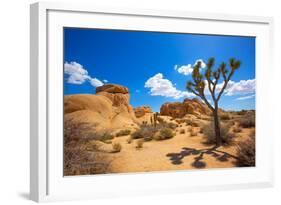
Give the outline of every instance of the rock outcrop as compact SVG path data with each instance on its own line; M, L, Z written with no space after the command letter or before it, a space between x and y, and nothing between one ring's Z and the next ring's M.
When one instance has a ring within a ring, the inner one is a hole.
M130 98L128 88L125 87L120 85L112 84L107 84L96 88L96 94L104 96L111 100L113 104L111 105L119 107L120 106L125 105L123 106L129 107L129 100Z
M65 122L70 122L76 124L89 124L94 129L119 129L133 127L137 127L137 119L135 115L134 111L132 107L129 103L130 98L128 88L120 85L111 84L107 84L96 88L96 94L83 94L64 96L64 118Z
M185 116L187 114L199 114L210 115L211 113L209 109L206 104L195 98L194 99L190 99L186 98L183 102L179 102L167 103L163 104L160 109L160 114L163 115L170 116L176 118L181 118Z
M152 111L150 107L148 106L140 106L135 108L134 107L134 112L136 117L139 118L143 116L147 113L152 113Z

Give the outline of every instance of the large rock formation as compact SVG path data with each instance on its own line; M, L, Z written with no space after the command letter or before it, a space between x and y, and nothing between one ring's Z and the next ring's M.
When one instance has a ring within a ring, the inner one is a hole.
M107 84L96 88L96 95L90 94L83 94L64 96L64 117L65 123L70 122L76 124L86 124L92 125L93 129L119 129L137 126L137 120L133 109L129 102L130 97L129 96L128 88L120 85L111 84Z
M152 113L152 111L150 107L148 106L140 106L135 108L134 109L135 115L138 119L139 118L143 116L147 113Z
M186 98L183 102L179 102L167 103L163 104L160 109L160 114L163 115L170 116L176 118L181 118L185 116L187 114L199 114L210 115L211 113L209 109L206 104L195 98L193 99L188 99Z

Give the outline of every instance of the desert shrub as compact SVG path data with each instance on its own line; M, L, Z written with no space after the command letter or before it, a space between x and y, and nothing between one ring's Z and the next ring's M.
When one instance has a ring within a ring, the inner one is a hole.
M130 137L126 140L128 144L131 144L133 139L131 138L133 137Z
M143 147L144 140L142 139L138 139L140 140L137 140L136 144L136 148L139 149Z
M181 129L180 132L180 134L185 134L185 129Z
M112 140L114 137L112 134L107 131L102 131L95 133L96 137L94 137L98 140L105 142L109 140Z
M164 140L168 139L173 138L175 134L174 133L172 129L170 128L164 128L160 130L154 137L155 140Z
M199 123L198 122L194 122L193 120L192 125L194 127L199 127Z
M74 146L70 146L70 144L64 146L64 176L82 175L97 174L101 174L110 172L110 163L108 159L103 153L97 152L88 152L87 150L83 149L82 150L80 146L76 142Z
M142 138L146 141L152 140L153 138L153 136L156 132L157 131L155 127L147 125L141 125L143 126L139 126L141 127L133 133L131 134L133 135L131 135L133 139L138 139Z
M157 120L159 123L163 123L164 121L164 119L158 116L157 119Z
M116 137L129 135L131 132L131 130L127 129L123 130L120 130L120 131L116 133Z
M192 120L188 119L187 118L185 122L187 126L191 126L192 124Z
M224 113L220 115L220 119L223 120L230 120L231 118L229 114L225 113Z
M211 144L215 144L216 142L216 137L214 127L214 123L213 121L209 123L202 127L203 133L204 134L206 138L206 142L204 143ZM222 141L223 145L227 145L231 144L232 141L235 136L234 134L230 133L230 127L225 124L221 123L220 124L220 129Z
M95 128L96 124L84 123L77 123L73 122L70 120L65 120L64 123L64 143L76 142L81 141L88 141L89 139L89 138L93 139L97 138L95 132L93 136L88 135L95 130L92 128Z
M248 139L242 142L239 142L237 145L237 158L238 156L237 164L238 166L243 167L255 166L255 132L252 132Z
M185 122L187 126L199 127L199 124L196 122L190 119L186 119Z
M243 130L239 127L234 127L233 130L234 133L239 133Z
M177 124L180 124L185 122L185 119L177 119L175 120Z
M192 127L190 130L190 136L196 136L197 134L197 133Z
M122 148L121 144L119 143L113 143L112 146L112 153L120 152Z
M246 128L255 127L255 115L251 114L249 114L243 117L243 118L239 120L239 124L242 128Z
M88 151L95 151L99 150L100 144L96 142L98 141L96 140L89 140L91 141L84 142L82 143L81 148Z
M167 128L174 129L178 127L178 125L174 123L168 122L170 123L166 123L163 125Z
M240 115L244 115L248 112L245 110L240 110L242 111L238 111L237 114Z

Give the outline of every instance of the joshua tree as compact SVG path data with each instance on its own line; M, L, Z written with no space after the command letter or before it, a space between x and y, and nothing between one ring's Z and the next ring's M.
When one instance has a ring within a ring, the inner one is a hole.
M207 64L207 68L203 76L200 72L202 64L199 60L195 66L194 66L192 74L192 80L188 81L186 86L187 90L191 92L202 99L211 111L212 111L214 119L214 127L216 138L216 146L221 146L222 140L220 130L220 124L218 112L219 106L218 108L218 103L230 80L234 73L240 66L241 62L233 58L229 59L229 70L226 65L223 61L217 69L213 69L215 60L214 58L210 58ZM208 101L206 97L205 90L206 86L212 98L213 104ZM221 77L222 75L223 80L222 87L219 89L216 87Z

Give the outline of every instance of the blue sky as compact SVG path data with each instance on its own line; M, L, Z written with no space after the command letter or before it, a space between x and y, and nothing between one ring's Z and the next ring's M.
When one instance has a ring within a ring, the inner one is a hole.
M228 63L229 58L234 57L242 62L241 66L234 75L225 95L220 100L219 105L224 109L230 110L255 109L255 37L249 37L187 34L112 30L87 29L71 28L64 28L64 95L86 93L95 94L95 87L107 83L121 84L129 88L131 98L130 102L134 107L142 105L150 105L154 111L159 111L161 105L166 102L182 101L186 97L192 97L185 88L186 81L191 79L192 66L198 59L204 63L211 57L215 57L215 68L223 61Z

